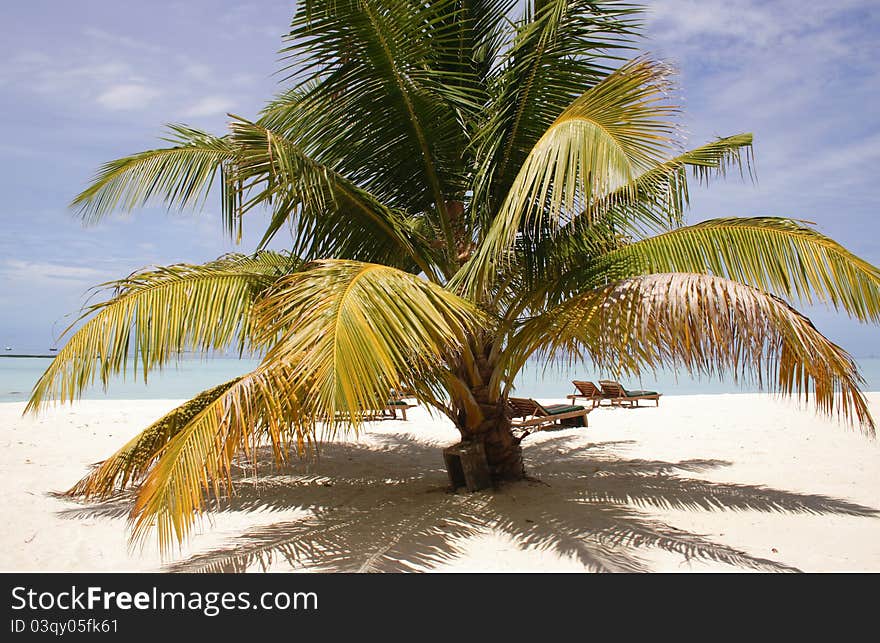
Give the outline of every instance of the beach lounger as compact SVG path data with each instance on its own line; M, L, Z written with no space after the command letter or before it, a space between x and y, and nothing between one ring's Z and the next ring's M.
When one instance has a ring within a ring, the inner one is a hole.
M403 400L390 400L383 413L389 413L391 419L396 419L398 410L401 412L402 420L407 421L407 409L414 408L418 404L411 404Z
M577 390L576 393L568 395L567 398L574 403L580 398L587 400L592 405L592 409L598 407L603 399L608 399L596 385L589 381L582 381L574 380L573 383Z
M392 389L390 393L390 397L386 411L390 412L390 418L396 419L396 412L400 409L403 421L407 421L407 409L418 406L419 401L413 390L401 388L403 389Z
M407 410L416 407L418 404L408 403L406 400L390 399L385 407L372 409L364 413L363 420L374 421L388 419L397 419L397 412L400 411L402 420L407 421ZM341 420L349 417L348 414L341 411L336 414L337 419Z
M527 398L511 398L507 399L514 419L512 423L514 428L529 428L533 427L539 430L547 425L568 426L588 426L587 415L592 409L588 409L582 406L560 404L542 405L533 399Z
M611 401L612 405L637 407L640 400L651 400L655 401L656 406L659 406L659 397L663 395L654 391L638 390L627 390L617 381L600 380L599 383L603 394Z

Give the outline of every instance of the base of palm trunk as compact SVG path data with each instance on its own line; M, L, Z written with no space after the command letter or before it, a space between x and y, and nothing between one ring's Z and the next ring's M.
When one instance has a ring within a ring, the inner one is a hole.
M464 487L469 491L477 491L491 487L497 482L523 479L525 475L521 454L521 448L517 445L507 460L490 464L486 457L486 453L483 443L478 441L461 442L444 449L443 456L452 489Z
M461 442L444 449L443 455L451 486L455 489L462 487L466 487L468 491L474 492L490 487L493 483L485 453L483 443L478 441Z
M500 424L493 427L487 432L471 436L456 444L444 449L444 459L452 488L466 487L470 492L487 488L497 482L523 479L525 475L521 446L506 424Z

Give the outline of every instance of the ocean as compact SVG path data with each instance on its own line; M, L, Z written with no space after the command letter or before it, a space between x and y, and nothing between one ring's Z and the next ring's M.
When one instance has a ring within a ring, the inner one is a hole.
M180 399L192 397L199 392L252 370L259 362L251 359L215 358L207 359L186 358L167 366L164 370L151 373L148 383L130 373L124 378L120 376L112 381L105 392L99 383L83 393L83 399ZM690 376L686 373L669 370L661 370L654 373L644 374L641 379L629 378L622 381L626 388L655 390L667 395L682 395L759 392L759 388L754 384L742 383L736 384L730 376L724 379ZM544 369L541 364L531 363L521 372L516 381L516 395L538 398L561 398L574 391L571 379L599 380L608 378L609 374L597 372L591 365ZM50 363L52 358L34 357L4 357L0 358L0 402L17 402L26 401L34 384ZM866 382L865 391L880 391L880 358L871 357L857 359Z

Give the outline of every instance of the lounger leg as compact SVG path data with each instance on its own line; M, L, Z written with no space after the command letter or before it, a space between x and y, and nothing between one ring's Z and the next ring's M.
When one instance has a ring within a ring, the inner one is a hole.
M403 421L407 421L407 412L406 408L402 408L401 411L402 415L402 419Z

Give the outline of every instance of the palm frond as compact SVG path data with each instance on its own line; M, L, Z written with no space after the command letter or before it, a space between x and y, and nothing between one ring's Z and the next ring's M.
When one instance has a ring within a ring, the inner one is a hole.
M810 321L779 298L747 285L715 276L671 272L632 278L582 293L526 322L511 343L507 357L518 364L537 351L552 358L589 359L601 368L620 375L638 375L645 369L664 367L683 368L692 373L710 375L730 372L737 380L754 381L786 395L796 394L805 399L812 397L818 410L829 414L836 412L848 420L855 420L872 436L875 427L859 385L863 382L853 358L821 334Z
M455 35L454 39L444 40L451 47L438 52L434 67L442 81L440 85L458 89L468 87L468 97L481 96L487 101L486 89L488 80L496 64L496 60L509 35L509 15L516 4L516 0L459 0L452 12L442 6L437 19L446 23L445 30L451 29ZM451 94L450 101L468 110L468 105Z
M239 205L239 218L255 206L274 202L274 213L261 243L263 247L286 222L290 225L294 243L293 252L307 259L329 257L376 261L409 269L417 268L434 278L428 242L417 233L405 215L382 204L378 199L310 156L306 149L287 137L260 124L236 118L231 125L232 136L241 150L234 171L234 178L242 193L249 194Z
M636 24L634 18L639 8L624 3L598 2L586 0L552 0L539 3L526 3L526 12L514 26L515 32L488 81L488 89L492 99L487 106L487 119L475 133L472 144L480 164L475 181L475 200L484 214L494 214L513 183L519 169L536 143L556 119L576 99L610 73L615 62L615 50L631 48ZM480 222L487 227L491 219Z
M656 272L683 272L706 273L722 276L772 292L789 299L797 299L810 303L816 298L846 312L861 321L880 321L880 269L853 254L833 240L794 220L778 218L760 217L713 219L630 244L601 257L599 274L616 278Z
M678 155L645 171L631 182L602 199L597 199L576 217L572 227L588 225L600 218L610 219L621 227L650 225L657 226L681 225L690 201L688 169L699 183L707 184L712 177L723 177L732 169L738 169L741 175L747 174L752 178L752 144L753 138L751 134L740 134L721 138Z
M590 202L633 190L632 179L664 161L673 141L673 126L666 118L675 111L665 100L667 69L648 60L637 60L622 67L573 102L546 131L528 155L479 249L455 278L456 285L471 294L481 293L492 277L498 264L506 260L520 230L557 225L564 211L572 216Z
M438 286L413 275L382 265L343 261L319 261L308 269L280 281L257 308L257 321L265 342L282 335L267 355L267 361L295 362L294 377L304 385L303 395L314 417L326 418L331 429L339 417L346 418L343 424L357 426L365 415L386 405L390 389L410 388L425 400L435 400L440 389L444 360L460 350L470 332L480 324L482 316L471 303Z
M104 499L129 486L138 484L149 471L164 446L187 426L189 422L210 404L214 402L241 379L237 378L202 392L190 400L170 411L133 438L109 458L101 463L67 492L70 496Z
M101 167L89 187L74 198L70 206L77 208L86 221L95 222L119 209L129 211L158 200L168 207L183 209L196 207L206 199L219 172L221 176L222 201L227 209L231 208L233 196L226 178L226 165L234 159L234 147L227 137L218 137L184 125L169 125L169 136L165 140L173 146L143 152L111 161Z
M106 387L113 375L126 372L130 361L134 372L141 370L145 381L149 371L165 363L184 350L210 351L229 347L244 349L251 339L253 305L260 295L281 276L296 269L300 261L287 255L266 251L253 256L230 255L204 265L182 264L145 270L102 286L112 295L106 300L86 307L80 318L65 331L66 336L81 321L88 319L66 342L35 386L26 410L34 413L47 400L73 401L98 377Z
M454 104L449 101L450 85L442 84L436 62L458 47L460 34L453 20L439 18L453 16L459 7L455 0L427 3L411 0L313 0L301 4L293 20L284 55L314 105L322 106L311 118L309 140L322 141L322 147L345 151L331 154L341 162L335 169L380 198L384 203L407 211L428 213L442 233L450 255L453 248L452 228L446 208L447 197L464 192L461 151L466 139ZM480 104L479 93L469 100L467 93L470 83L456 88L463 101Z
M175 544L186 540L195 522L205 510L209 494L216 498L231 490L232 470L236 456L242 451L248 454L259 441L269 439L278 464L287 461L289 451L294 445L301 453L311 442L315 427L308 420L308 413L302 413L297 395L283 395L291 390L288 364L269 364L265 360L256 370L223 387L218 396L205 396L206 404L168 439L159 451L153 454L151 465L141 484L129 518L133 542L143 543L154 528L160 552L167 552Z
M572 293L627 276L662 271L666 268L653 268L634 272L614 273L612 268L619 263L602 256L629 245L633 239L668 232L670 228L682 225L685 211L689 203L688 167L699 182L708 182L712 176L724 176L732 167L751 174L751 134L742 134L717 140L679 155L643 173L626 186L605 198L596 200L583 212L557 230L537 235L523 233L518 238L512 262L517 279L517 294L530 298L529 306L539 308L547 302L557 303ZM700 272L702 268L689 268L693 272Z

